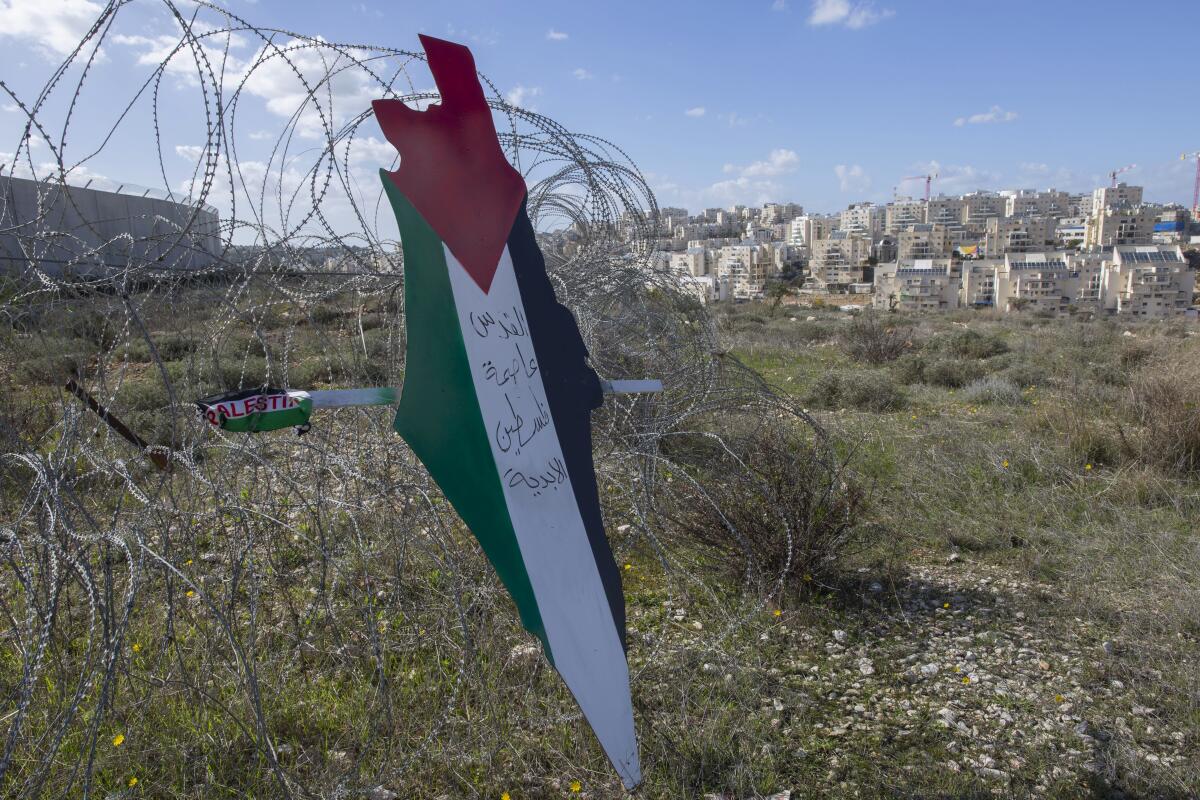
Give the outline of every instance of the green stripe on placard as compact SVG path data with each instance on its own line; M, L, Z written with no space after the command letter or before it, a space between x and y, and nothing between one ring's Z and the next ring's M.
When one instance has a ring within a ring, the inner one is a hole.
M404 382L394 426L423 463L479 542L517 606L523 625L542 641L547 657L554 661L540 614L512 524L470 371L446 264L442 241L393 183L385 170L379 172L398 222L403 247L406 326L408 333Z

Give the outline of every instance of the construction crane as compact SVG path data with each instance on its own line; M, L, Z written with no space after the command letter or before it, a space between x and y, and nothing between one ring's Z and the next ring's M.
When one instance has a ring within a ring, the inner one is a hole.
M930 199L931 185L932 181L938 177L938 173L934 172L926 175L910 176L906 176L901 179L901 183L910 180L925 180L925 185L924 199L927 203Z
M1117 176L1123 173L1136 168L1136 163L1118 168L1110 172L1109 174L1111 181L1111 188L1117 188Z
M1181 154L1180 158L1185 161L1191 158L1196 159L1196 173L1193 196L1192 215L1194 220L1200 219L1200 151L1189 153L1185 153Z

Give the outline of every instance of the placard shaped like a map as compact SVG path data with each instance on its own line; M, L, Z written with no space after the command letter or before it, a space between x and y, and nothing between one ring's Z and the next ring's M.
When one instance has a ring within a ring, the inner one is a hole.
M380 174L398 221L404 254L407 348L405 377L394 427L413 449L481 545L514 600L524 626L541 640L547 657L565 681L625 785L631 789L641 781L625 651L625 610L619 574L603 529L591 450L590 413L601 404L602 391L572 314L556 300L527 212L525 182L503 155L470 51L462 45L420 36L442 101L419 112L394 99L374 101L374 112L385 136L401 153L399 170Z

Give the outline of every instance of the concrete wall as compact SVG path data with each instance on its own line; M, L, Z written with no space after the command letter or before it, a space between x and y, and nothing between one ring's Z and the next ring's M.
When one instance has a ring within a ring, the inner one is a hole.
M198 270L213 266L218 260L222 249L217 212L209 207L199 208L151 196L99 190L5 176L0 176L0 274L20 275L32 266L54 277L103 276L126 270Z

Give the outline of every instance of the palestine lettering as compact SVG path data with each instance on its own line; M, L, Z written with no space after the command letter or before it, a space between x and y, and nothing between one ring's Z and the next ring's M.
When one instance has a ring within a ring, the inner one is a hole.
M261 413L286 410L297 407L300 402L289 395L283 394L273 395L256 395L237 401L219 403L207 409L205 415L207 419L211 424L219 426L222 419L236 419L254 413Z

